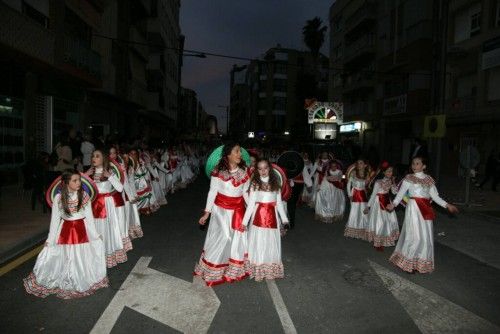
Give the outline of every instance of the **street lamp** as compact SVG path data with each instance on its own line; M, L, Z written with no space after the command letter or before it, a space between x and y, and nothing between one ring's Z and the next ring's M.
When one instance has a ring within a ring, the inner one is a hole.
M221 108L225 108L226 112L226 135L229 135L229 106L227 105L218 105L217 107Z

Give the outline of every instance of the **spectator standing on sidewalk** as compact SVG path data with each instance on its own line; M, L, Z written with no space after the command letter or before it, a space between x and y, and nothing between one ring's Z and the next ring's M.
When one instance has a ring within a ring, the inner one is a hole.
M54 149L57 155L57 162L54 168L54 171L62 172L68 169L74 169L73 162L72 151L69 145L68 139L69 138L63 135L61 139Z
M485 175L483 181L477 186L481 189L491 178L492 180L492 190L496 192L496 187L500 179L500 161L499 157L493 149L489 155L486 163L485 170Z
M84 139L81 145L80 149L83 155L83 159L82 162L83 166L83 170L86 171L91 167L91 161L92 153L94 152L95 148L95 147L90 140L91 138L90 134L84 134Z

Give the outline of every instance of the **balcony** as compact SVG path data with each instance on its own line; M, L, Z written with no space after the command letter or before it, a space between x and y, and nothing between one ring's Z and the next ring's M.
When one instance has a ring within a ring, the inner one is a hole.
M70 69L68 66L72 67L72 74L83 77L85 80L87 75L95 79L101 79L101 58L99 54L87 47L87 45L82 41L69 36L64 36L63 51L63 65L66 69Z
M392 97L384 99L383 106L384 109L383 112L384 115L390 115L406 113L407 111L407 94L403 94L401 95Z
M128 86L128 99L132 102L144 108L145 108L149 107L148 102L151 93L147 91L147 86L144 84L136 80L133 80L133 79L128 81L129 85Z
M147 61L148 59L149 52L148 45L147 41L144 36L135 26L131 26L129 30L129 37L131 41L136 42L131 44L130 43L131 48L141 57L145 60Z
M372 54L376 52L375 45L376 47L376 38L375 34L370 33L364 35L360 38L351 43L345 47L344 56L344 63L351 62L360 57L367 54Z
M355 116L357 117L373 113L374 108L373 107L373 103L370 101L356 101L358 102L348 103L344 103L344 119L347 115L347 117L351 118Z
M350 34L359 28L365 25L370 24L376 21L377 15L377 8L376 3L370 1L365 3L348 18L346 19L345 24L346 30L346 34Z
M343 93L345 94L352 93L359 90L373 90L375 86L374 73L369 71L373 71L373 67L368 68L364 69L357 73L348 76L344 79L343 86Z
M2 22L0 32L0 43L21 53L48 64L53 65L54 63L55 37L53 33L35 21L8 6L0 0L0 22Z

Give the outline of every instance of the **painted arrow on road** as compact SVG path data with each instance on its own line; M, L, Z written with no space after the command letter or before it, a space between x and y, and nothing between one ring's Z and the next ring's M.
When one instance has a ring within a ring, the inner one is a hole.
M184 333L203 333L207 332L220 305L220 301L213 290L205 286L202 281L196 279L191 283L155 270L148 267L152 257L141 257L93 328L90 334L106 334L111 332L124 307L128 307L144 315Z
M500 333L500 328L486 320L450 301L410 281L403 278L380 265L372 261L368 260L371 266L381 279L384 284L403 307L413 320L421 332L425 334L442 333Z

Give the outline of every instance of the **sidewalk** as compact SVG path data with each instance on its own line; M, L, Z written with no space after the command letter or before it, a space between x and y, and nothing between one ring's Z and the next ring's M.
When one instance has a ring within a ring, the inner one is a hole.
M465 203L465 178L461 178L457 176L441 175L437 187L440 194L446 201L456 204L463 213L471 214L478 218L482 217L482 218L500 222L500 188L498 192L493 192L489 183L482 190L476 187L471 180L470 193L470 205L466 207L462 204L458 203Z
M41 206L38 202L36 208L33 212L30 206L30 193L19 191L17 186L7 186L2 188L2 197L0 197L0 265L6 262L44 240L47 235L50 222L50 211L44 214Z

